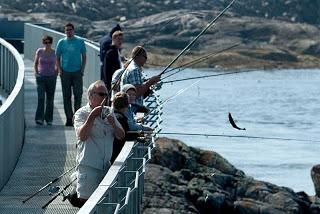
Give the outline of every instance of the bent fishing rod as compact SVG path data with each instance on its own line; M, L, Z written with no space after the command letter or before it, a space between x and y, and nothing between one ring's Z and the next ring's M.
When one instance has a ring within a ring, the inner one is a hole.
M197 64L211 57L213 57L219 54L231 49L240 45L240 43L236 43L238 44L235 44L219 51L217 52L212 52L202 57L200 57L194 60L192 60L182 65L173 68L168 70L167 72L170 72L174 70L178 70L173 73L169 74L169 75L162 78L161 80L163 80L180 72L186 69L187 67L188 66Z
M159 75L160 76L167 72L170 67L171 66L195 43L211 26L215 24L218 19L228 10L235 1L236 0L232 0L216 17L196 36L179 54L169 63Z
M29 197L22 201L24 203L35 196L36 195L51 185L56 182L65 175L78 166L79 165L76 165L74 166L57 177L51 181L47 183L47 184L42 187L37 191L33 194L29 196Z
M194 133L176 132L161 132L163 133L158 133L158 135L172 135L191 136L196 136L209 137L213 137L232 138L242 138L253 139L272 140L290 141L307 142L315 142L319 143L320 141L316 140L309 140L290 138L272 137L257 136L241 135L233 135L215 134L198 133Z

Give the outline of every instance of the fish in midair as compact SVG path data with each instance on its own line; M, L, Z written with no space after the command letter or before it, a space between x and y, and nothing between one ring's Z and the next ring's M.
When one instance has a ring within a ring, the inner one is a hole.
M228 114L229 121L233 128L240 130L247 130L245 128L241 128L237 126L232 117L230 111Z

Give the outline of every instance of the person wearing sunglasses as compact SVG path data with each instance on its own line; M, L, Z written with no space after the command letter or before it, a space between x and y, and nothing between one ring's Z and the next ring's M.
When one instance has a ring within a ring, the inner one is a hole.
M110 166L110 160L112 155L114 139L123 140L125 136L125 133L121 125L118 121L111 107L104 105L108 94L106 87L103 81L99 80L90 85L88 89L88 103L76 111L74 115L74 125L77 138L77 155L76 159L79 166L76 173L77 179L76 189L77 195L80 201L85 202L95 190L107 172Z
M45 47L38 48L35 55L34 64L34 70L36 78L38 101L36 112L35 119L36 124L41 125L46 121L47 125L52 125L53 118L54 98L55 91L56 87L56 82L58 71L56 65L56 57L55 52L51 46L54 39L50 36L46 35L42 38L42 42ZM46 105L44 104L46 99Z
M149 92L149 88L153 85L160 81L160 76L156 75L147 80L146 79L143 75L143 67L145 64L147 60L147 53L145 49L141 46L137 46L133 48L131 55L132 59L130 63L121 76L120 87L122 91L123 86L127 84L131 84L135 86L136 92L136 97L135 104L142 107L143 105L143 97Z

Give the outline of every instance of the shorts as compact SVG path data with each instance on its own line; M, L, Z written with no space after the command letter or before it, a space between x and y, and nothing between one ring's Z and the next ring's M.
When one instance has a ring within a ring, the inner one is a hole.
M88 199L98 186L106 174L107 171L102 170L87 166L79 165L78 169L77 178L76 190L78 198L87 199Z

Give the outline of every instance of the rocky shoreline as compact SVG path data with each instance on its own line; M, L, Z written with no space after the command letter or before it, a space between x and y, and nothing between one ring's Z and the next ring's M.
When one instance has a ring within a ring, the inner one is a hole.
M282 213L320 213L320 199L315 196L310 196L303 192L295 192L291 189L286 187L281 187L267 182L256 180L237 169L221 156L213 151L206 151L191 147L186 146L183 142L177 140L165 138L160 138L157 142L152 161L147 166L145 177L145 190L143 200L143 213L146 214L156 213L167 214L218 213L233 213L238 214L261 213L267 214ZM319 183L319 165L313 174L317 174Z

